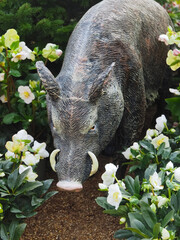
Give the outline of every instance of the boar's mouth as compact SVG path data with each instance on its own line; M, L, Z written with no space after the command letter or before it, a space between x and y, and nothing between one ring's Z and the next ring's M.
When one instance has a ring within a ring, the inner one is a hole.
M57 186L60 190L69 191L79 192L80 191L83 189L81 182L75 181L74 182L70 181L66 181L62 180L64 181L59 181L57 184ZM90 151L88 151L88 154L91 159L92 163L90 175L88 176L91 176L95 174L98 171L99 165L97 158L94 153L93 153ZM54 172L55 170L56 172L55 168L56 162L55 158L56 156L60 151L60 149L56 149L51 153L50 158L50 164Z

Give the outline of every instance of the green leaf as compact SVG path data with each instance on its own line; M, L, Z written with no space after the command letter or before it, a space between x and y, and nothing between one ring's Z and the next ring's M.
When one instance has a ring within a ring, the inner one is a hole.
M30 169L26 169L26 170L22 172L22 173L18 175L15 185L15 187L13 188L17 189L21 186L26 177L27 176Z
M149 166L146 170L144 174L144 178L147 180L149 180L150 176L154 174L154 173L157 169L157 165L156 164L153 164L149 165Z
M9 74L15 77L20 77L21 75L20 71L19 71L15 69L12 69L12 67L9 73L11 73Z
M164 218L161 225L162 227L166 227L166 225L170 222L174 215L174 210L171 210Z
M171 201L170 204L171 202L171 207L177 212L179 209L179 205L177 196L173 193L171 197Z
M140 192L141 187L139 179L139 176L136 176L134 182L134 186L135 194L139 194Z
M14 50L18 48L19 46L19 41L16 41L12 43L10 47L11 50Z
M143 141L139 141L139 144L145 149L149 152L155 154L156 154L156 150L152 144L148 141L146 140L141 140Z
M163 143L165 142L161 143L159 147L157 152L157 156L161 155L163 152L165 147L165 143Z
M97 197L95 200L98 205L106 210L109 209L114 209L114 207L107 203L107 198L105 197Z
M8 233L5 225L3 224L1 224L0 227L0 235L1 239L5 240L9 240Z
M108 215L116 216L127 217L128 211L128 207L124 205L120 205L118 209L117 210L115 209L108 209L103 211L103 213L110 214Z
M142 215L148 226L149 226L152 230L154 226L157 222L156 214L153 212L149 205L149 204L146 203L142 201L141 200L140 204Z
M162 153L162 159L166 160L170 158L169 157L171 152L171 148L169 147L170 148L165 148Z
M179 109L180 103L180 97L174 97L166 99L165 100L166 102L168 106L167 106L169 110L170 110L172 114L175 119L179 119L177 120L180 121L180 107Z
M13 123L15 118L20 116L18 115L20 114L18 114L14 112L7 114L3 117L3 123L6 124L12 124Z
M39 207L41 205L44 200L41 198L35 197L37 196L32 196L31 204L33 207L38 205Z
M143 214L141 214L137 212L132 212L128 213L128 215L130 222L130 227L135 228L142 232L144 235L143 237L147 238L147 236L150 237L152 237L152 232L149 228L145 220L144 219Z
M116 231L114 235L114 238L119 239L126 239L133 236L132 232L128 230L123 229L119 229L121 230Z
M28 224L22 223L20 225L19 223L15 230L14 239L12 240L19 240L23 233L27 225Z
M17 190L15 195L17 196L23 193L26 193L35 189L40 186L42 186L42 183L38 181L34 181L36 182L27 182L21 187Z
M18 176L18 169L15 169L8 177L7 181L8 187L12 190L14 190L16 185L16 183Z
M149 236L145 234L140 230L137 228L129 227L125 228L130 231L135 233L144 238L149 238ZM139 226L137 227L140 227L140 223ZM137 221L136 220L136 222L137 222ZM144 227L143 228L144 230Z
M43 197L45 202L47 200L58 193L58 191L50 191L52 192L49 192Z
M132 194L130 195L134 195L135 193L134 184L134 180L131 176L127 175L125 178L124 182L128 191Z
M172 153L171 153L169 158L171 158L169 160L175 163L180 163L180 151L176 151Z
M156 223L153 228L153 238L158 238L158 237L160 230L161 224L160 223Z

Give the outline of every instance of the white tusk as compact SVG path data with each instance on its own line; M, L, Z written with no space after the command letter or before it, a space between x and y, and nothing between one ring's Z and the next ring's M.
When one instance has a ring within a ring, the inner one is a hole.
M88 153L92 160L92 168L89 176L91 176L95 174L98 170L99 164L97 158L94 153L93 153L89 151L88 152Z
M60 151L60 149L57 149L53 150L53 151L50 156L50 164L54 172L55 171L56 173L55 167L56 163L55 158L56 154Z

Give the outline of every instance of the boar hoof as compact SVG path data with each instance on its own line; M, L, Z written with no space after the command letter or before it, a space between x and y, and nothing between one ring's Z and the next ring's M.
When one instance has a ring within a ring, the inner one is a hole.
M82 184L79 182L74 182L64 181L60 181L57 183L57 187L60 189L58 190L65 191L80 192L83 188Z

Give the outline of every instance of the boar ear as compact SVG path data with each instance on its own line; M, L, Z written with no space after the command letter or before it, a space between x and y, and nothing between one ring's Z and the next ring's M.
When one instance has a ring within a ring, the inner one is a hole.
M36 64L37 70L41 80L47 92L52 98L53 100L57 100L59 98L60 94L60 90L59 86L54 77L47 67L46 67L42 61L37 61Z
M90 90L89 95L89 100L93 102L94 101L95 101L101 96L102 92L104 86L108 83L109 77L112 71L114 66L115 66L115 62L113 62L110 66L105 69L105 71L104 71L100 74L98 78L93 84Z

